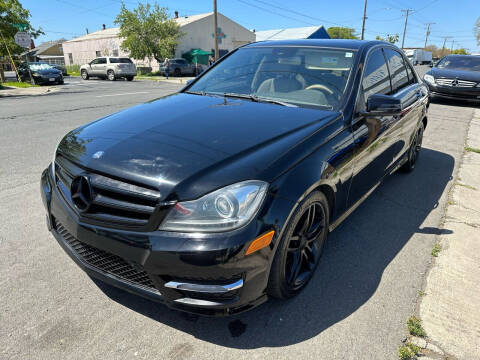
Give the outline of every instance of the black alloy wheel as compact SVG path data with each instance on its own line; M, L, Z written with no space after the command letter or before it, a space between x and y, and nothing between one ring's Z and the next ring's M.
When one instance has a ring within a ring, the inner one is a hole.
M414 170L415 168L416 163L418 159L422 144L423 140L423 133L424 129L422 125L416 133L411 145L408 151L408 157L407 161L401 168L402 171L406 172L410 172Z
M319 262L327 235L328 231L329 217L329 208L327 199L323 193L317 191L312 193L304 199L295 212L286 228L273 262L271 270L268 288L268 292L271 296L283 299L293 297L304 288L311 278Z

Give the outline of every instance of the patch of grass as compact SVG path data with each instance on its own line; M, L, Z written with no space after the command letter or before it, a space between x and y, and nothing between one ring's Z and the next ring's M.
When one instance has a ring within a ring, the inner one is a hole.
M465 147L465 151L469 152L473 152L478 153L480 154L480 149L471 147Z
M422 337L422 338L426 336L426 333L422 327L420 319L414 316L411 316L407 321L407 326L410 334L418 337Z
M448 205L456 205L456 202L452 200L449 199L447 202Z
M80 76L80 65L66 65L65 67L67 71L68 75L73 76Z
M439 242L436 242L434 245L434 246L431 252L431 255L435 257L438 257L439 252L443 249L442 248Z
M422 290L419 290L418 293L419 296L425 296L426 294L427 293Z
M416 355L421 351L420 347L410 343L405 344L407 345L403 345L399 347L398 351L398 355L400 360L409 360L414 359Z
M9 87L26 88L33 87L37 87L40 85L32 85L31 83L23 82L5 82L0 84L0 87Z

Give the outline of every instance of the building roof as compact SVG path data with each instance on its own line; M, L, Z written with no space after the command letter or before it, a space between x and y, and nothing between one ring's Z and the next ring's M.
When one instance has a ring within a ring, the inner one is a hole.
M305 39L309 38L312 35L324 27L322 26L311 26L309 27L305 27L291 28L271 30L259 31L255 31L256 37L256 41L275 40Z
M21 56L30 55L40 55L44 52L51 48L53 46L64 43L67 40L62 38L62 39L44 42L32 49L30 49L20 54Z
M108 38L114 38L118 37L118 32L119 34L120 28L118 27L114 27L112 28L108 28L104 30L101 30L87 34L83 36L78 37L71 40L67 41L68 43L81 41L88 40L92 40ZM207 17L213 14L213 12L209 12L211 13L206 13L189 16L183 16L173 19L182 27L186 25L202 19Z

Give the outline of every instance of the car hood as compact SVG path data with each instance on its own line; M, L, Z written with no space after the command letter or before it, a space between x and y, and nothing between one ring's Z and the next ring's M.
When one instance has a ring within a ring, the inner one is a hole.
M33 71L32 69L32 73L37 73L41 75L57 75L61 73L62 72L56 69L46 69L44 70L39 70Z
M476 71L456 70L451 69L447 69L433 68L427 73L437 78L454 78L452 79L458 78L458 79L471 81L480 82L480 72Z
M269 180L274 174L269 174L266 169L312 133L331 121L339 117L340 113L315 109L288 107L265 103L258 103L247 100L179 93L136 106L88 124L67 134L58 146L58 151L77 164L100 173L135 183L152 187L160 191L162 199L173 197L177 199L193 198L221 186L247 179Z

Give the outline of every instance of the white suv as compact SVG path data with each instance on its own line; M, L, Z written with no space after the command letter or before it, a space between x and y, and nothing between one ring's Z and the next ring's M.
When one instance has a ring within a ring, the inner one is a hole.
M129 81L133 80L134 76L136 76L137 72L136 68L131 59L124 57L99 57L87 64L81 66L80 69L81 75L84 80L88 80L91 77L97 77L106 78L111 81L112 81L118 78L125 78Z

